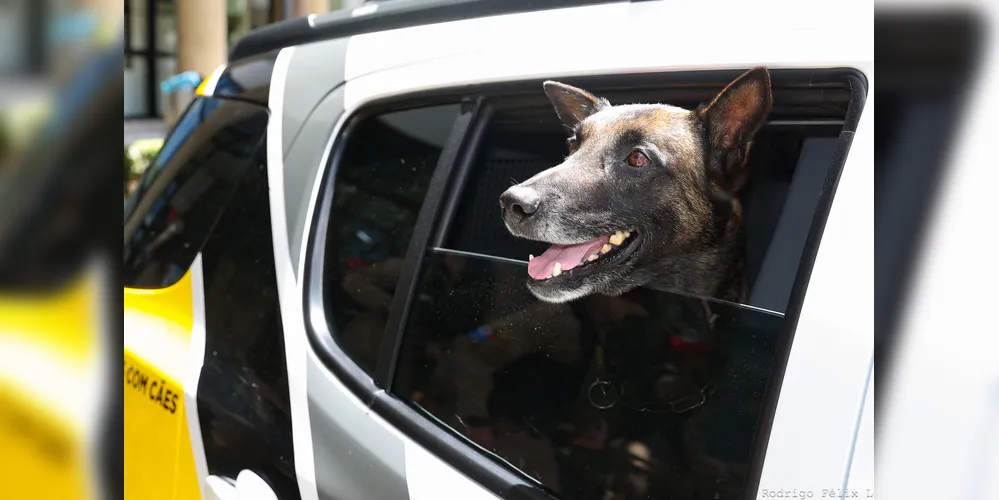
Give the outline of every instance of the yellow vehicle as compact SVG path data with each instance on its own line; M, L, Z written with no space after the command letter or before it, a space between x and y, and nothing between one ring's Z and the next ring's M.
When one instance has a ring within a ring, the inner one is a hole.
M120 117L103 113L121 102L122 84L120 76L122 43L90 58L67 84L70 90L50 104L40 131L12 160L6 150L0 174L0 203L4 214L0 227L0 470L3 498L80 499L120 497L121 435L122 407L117 365L117 300L108 292L111 272L115 265L97 243L118 233L113 215L93 213L102 200L116 200L121 176L119 151L94 144L92 135L114 137L120 129Z
M12 498L56 498L77 499L90 498L99 490L94 481L97 426L103 417L100 413L106 400L100 352L103 348L99 315L101 291L99 274L90 272L55 290L26 294L7 291L0 294L0 350L4 357L0 367L0 464L4 465L4 491ZM44 485L43 496L39 497L39 485Z

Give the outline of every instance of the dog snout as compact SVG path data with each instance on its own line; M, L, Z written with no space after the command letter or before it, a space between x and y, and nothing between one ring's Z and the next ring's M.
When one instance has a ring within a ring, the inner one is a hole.
M514 221L521 221L533 215L539 210L541 202L540 194L535 190L531 188L522 186L513 186L504 192L500 197L500 204L505 217L510 218Z

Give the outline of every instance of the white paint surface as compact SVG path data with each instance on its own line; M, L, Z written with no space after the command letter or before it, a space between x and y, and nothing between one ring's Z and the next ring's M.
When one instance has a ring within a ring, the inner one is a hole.
M198 409L197 391L204 362L206 345L204 276L203 271L202 255L199 251L190 268L191 275L193 320L186 375L183 380L185 411L195 470L198 478L198 484L203 498L207 496L209 487L206 482L209 475L205 450Z
M267 143L268 180L270 195L271 228L281 315L284 334L286 361L288 376L295 466L300 495L303 500L317 500L312 434L309 416L306 367L307 341L305 337L300 287L293 271L288 238L285 200L282 131L282 118L287 72L295 47L281 49L275 61L269 96L271 118L268 122Z
M995 234L995 188L999 183L999 174L995 154L996 133L995 116L999 109L999 41L996 25L999 3L979 0L976 4L986 32L978 70L947 156L943 160L948 168L940 184L938 207L925 236L926 241L909 286L911 294L897 330L891 371L880 384L878 426L877 445L878 497L890 499L999 499L999 341L992 313L996 308L995 283L999 282ZM940 9L942 2L915 2Z

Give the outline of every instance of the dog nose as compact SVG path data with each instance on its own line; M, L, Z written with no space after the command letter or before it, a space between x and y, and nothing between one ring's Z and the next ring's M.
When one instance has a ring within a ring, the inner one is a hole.
M500 204L502 209L507 212L512 213L522 218L527 218L538 211L540 204L540 196L536 190L530 188L519 186L513 186L504 192L500 197Z

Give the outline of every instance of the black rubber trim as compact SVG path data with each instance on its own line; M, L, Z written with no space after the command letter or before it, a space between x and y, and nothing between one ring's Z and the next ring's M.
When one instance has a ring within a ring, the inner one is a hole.
M409 107L411 103L440 102L457 102L471 95L481 95L488 99L496 97L501 99L492 106L496 113L523 105L535 104L544 97L537 92L543 80L550 78L597 92L660 89L670 91L671 95L688 93L688 88L700 87L699 93L711 98L726 85L745 72L748 68L735 69L705 70L645 73L620 73L612 75L602 75L562 77L558 75L549 75L545 78L527 79L503 82L480 83L419 91L377 99L366 105L365 109L374 106L384 107L402 103ZM808 100L828 100L832 92L843 92L844 106L849 98L844 91L844 75L853 75L867 85L866 76L850 67L814 69L771 69L770 74L775 93L790 89L798 93L807 92ZM785 121L794 119L772 114L772 121ZM709 90L709 95L705 94L705 88Z
M372 377L355 363L337 344L325 315L323 274L329 225L337 170L344 152L344 145L348 143L357 125L365 119L385 112L456 103L455 99L432 97L418 99L406 98L401 104L399 99L369 103L361 110L348 117L338 137L334 138L326 171L323 175L313 218L309 223L311 229L308 241L302 243L307 246L304 266L300 275L304 281L303 303L306 334L310 345L323 364L361 400L370 405L376 392L381 390Z
M312 30L307 17L301 17L268 24L253 30L236 42L229 54L228 59L233 62L275 50L279 50L286 47L303 43L297 40L304 39L303 34L310 33Z
M505 0L501 1L479 0L430 0L426 1L395 1L373 4L378 6L371 14L355 16L353 10L342 10L312 17L311 23L308 17L297 18L270 24L252 31L236 43L229 54L229 60L233 61L281 48L366 33L423 25L491 16L598 4L621 3L620 1L594 0Z
M445 194L445 199L433 237L429 243L423 246L441 247L448 230L453 220L470 171L475 161L478 150L476 146L480 145L484 138L494 111L486 100L480 107L478 118L468 132L468 136L465 142L470 146L464 150L453 170L452 179Z
M803 250L785 315L783 331L775 348L775 361L767 386L754 440L753 457L750 462L744 491L746 500L756 500L780 393L805 296L818 250L836 191L867 97L867 83L857 71L846 71L839 74L839 80L847 83L851 90L851 99L843 127L833 153L816 209Z
M389 423L420 445L424 447L471 479L505 500L550 500L556 498L546 492L536 483L502 466L468 442L461 439L434 423L433 417L419 412L389 393L382 392L376 395L372 409Z
M316 210L312 222L305 263L302 273L304 281L304 308L306 335L313 350L323 363L350 390L367 405L372 405L374 395L379 389L368 374L360 367L337 345L325 313L323 272L326 253L325 249L333 198L333 190L335 186L336 171L344 152L343 145L348 142L359 120L353 119L346 122L339 136L334 140L328 165L318 196Z
M219 78L212 97L226 98L250 102L264 106L268 106L270 89L274 65L279 51L272 51L251 58L247 58L227 64ZM271 68L266 72L257 70L261 68ZM208 79L208 74L203 76Z
M469 163L469 150L474 148L476 140L482 136L481 132L472 137L468 131L482 128L485 120L482 99L465 99L440 156L428 187L405 258L387 320L379 357L373 376L375 384L387 391L391 390L398 358L413 295L428 246L428 240L435 226L448 193L455 191L449 185L453 170Z

